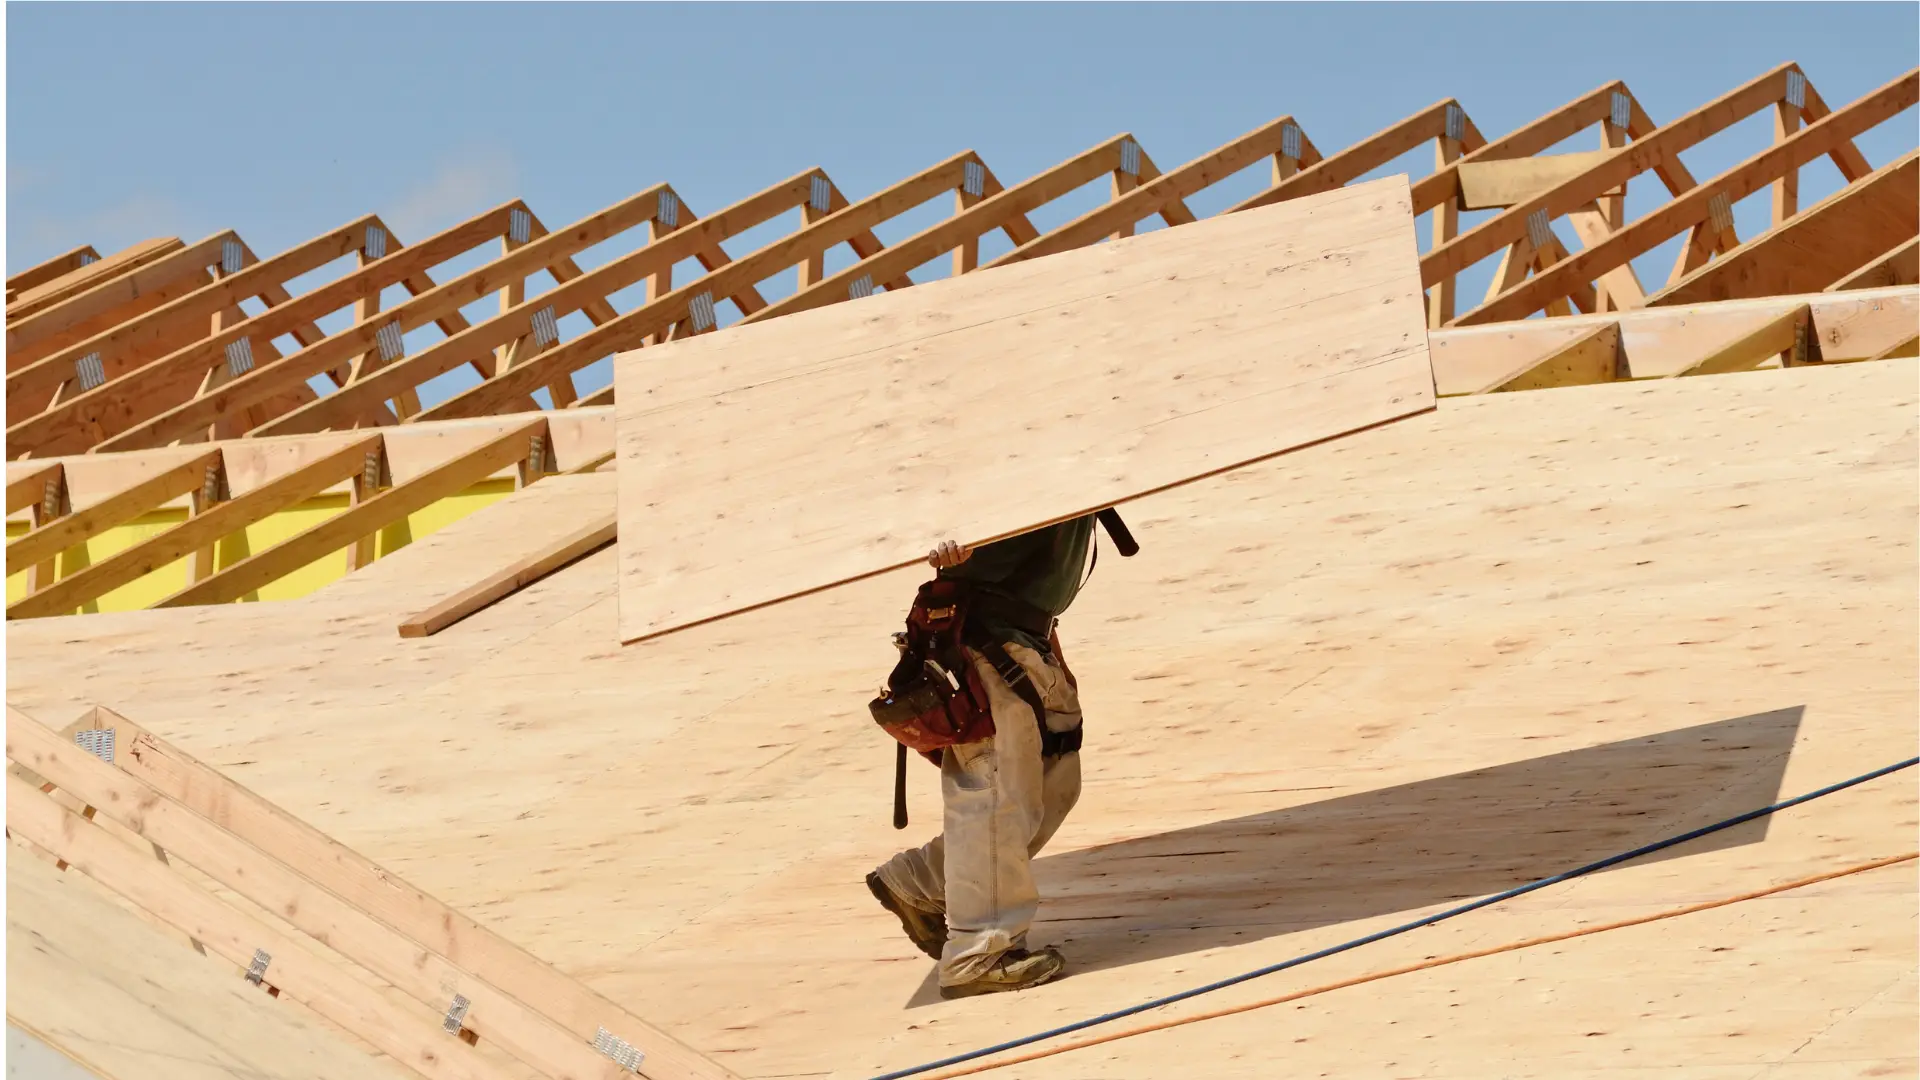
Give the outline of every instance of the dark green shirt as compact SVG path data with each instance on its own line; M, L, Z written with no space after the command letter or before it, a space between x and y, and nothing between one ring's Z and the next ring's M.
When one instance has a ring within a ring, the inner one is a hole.
M978 547L964 564L939 571L940 578L971 581L984 588L1035 607L1057 617L1068 609L1081 586L1096 518L1090 514ZM998 641L1018 641L1044 654L1050 652L1048 642L984 616L976 616L982 628Z

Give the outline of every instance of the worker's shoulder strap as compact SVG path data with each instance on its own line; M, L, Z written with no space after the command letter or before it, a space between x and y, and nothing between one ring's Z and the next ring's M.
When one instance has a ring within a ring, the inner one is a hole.
M1043 757L1055 757L1078 751L1081 747L1083 732L1080 726L1066 732L1053 732L1046 723L1047 710L1036 687L1024 668L1010 655L1000 643L988 641L975 647L1001 678L1032 710L1041 737Z
M1115 509L1108 507L1097 512L1096 516L1098 521L1106 530L1114 542L1116 549L1122 557L1131 557L1139 551L1138 545L1128 528Z

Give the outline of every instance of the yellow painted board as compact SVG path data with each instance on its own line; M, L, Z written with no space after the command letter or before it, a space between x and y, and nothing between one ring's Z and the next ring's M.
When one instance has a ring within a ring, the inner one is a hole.
M408 544L512 493L513 481L499 478L476 486L416 513L378 533L376 558L384 558ZM259 552L348 508L349 500L345 493L333 493L306 501L300 506L275 514L245 530L245 550ZM97 611L141 610L186 585L190 559L182 559L100 597ZM86 563L96 562L185 520L184 509L162 509L93 538L84 546ZM273 601L300 598L346 574L345 555L332 553L258 591L258 600ZM7 578L9 604L26 595L26 572ZM230 539L222 550L217 566L224 566L245 553ZM9 521L8 538L26 531L26 523ZM70 555L63 555L60 575L67 574Z

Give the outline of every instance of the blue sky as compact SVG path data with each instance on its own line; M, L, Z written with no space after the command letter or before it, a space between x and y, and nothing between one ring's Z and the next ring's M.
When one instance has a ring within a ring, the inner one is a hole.
M663 180L704 215L816 164L854 201L966 148L975 150L1008 185L1127 130L1164 170L1283 114L1292 113L1323 152L1332 153L1449 95L1456 98L1491 139L1618 77L1660 123L1673 119L1786 60L1798 61L1835 108L1920 64L1920 4L1865 4L723 4L13 4L6 5L6 255L9 272L85 242L105 253L155 235L193 240L232 227L263 257L376 211L409 243L518 196L553 230ZM1772 133L1764 113L1682 155L1702 180L1764 148ZM1857 141L1875 167L1916 145L1916 113L1909 111ZM876 230L889 243L938 221L952 206L947 197ZM1264 185L1252 172L1190 201L1204 216ZM1074 217L1106 197L1103 184L1033 216L1042 229ZM1803 206L1836 189L1841 176L1824 161L1802 172ZM642 243L638 229L577 257L589 269ZM794 227L796 214L727 244L736 257ZM1736 207L1742 237L1765 228L1765 193ZM1629 188L1629 214L1643 213L1665 196L1649 176ZM1670 246L1641 259L1642 280L1663 281L1674 257ZM426 388L428 404L471 383L465 368ZM495 246L434 271L442 281L493 257ZM1380 172L1429 172L1430 146ZM577 380L584 393L610 379L605 362ZM769 300L792 291L791 272L762 285ZM1479 296L1492 264L1462 283L1463 296ZM408 335L409 353L440 337L428 327ZM945 257L914 273L917 281L945 275ZM345 271L341 262L294 286L311 286ZM568 337L589 325L577 314L561 324ZM616 294L616 308L633 307L639 289ZM1562 149L1597 147L1592 131Z

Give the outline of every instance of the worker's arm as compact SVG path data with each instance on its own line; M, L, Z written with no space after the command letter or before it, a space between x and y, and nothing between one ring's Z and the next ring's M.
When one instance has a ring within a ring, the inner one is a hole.
M931 554L928 561L951 576L983 583L997 583L1005 580L1031 558L1039 548L1052 542L1052 529L1043 529L1017 535L971 548L963 547L950 541L945 542ZM937 559L953 560L943 566Z

